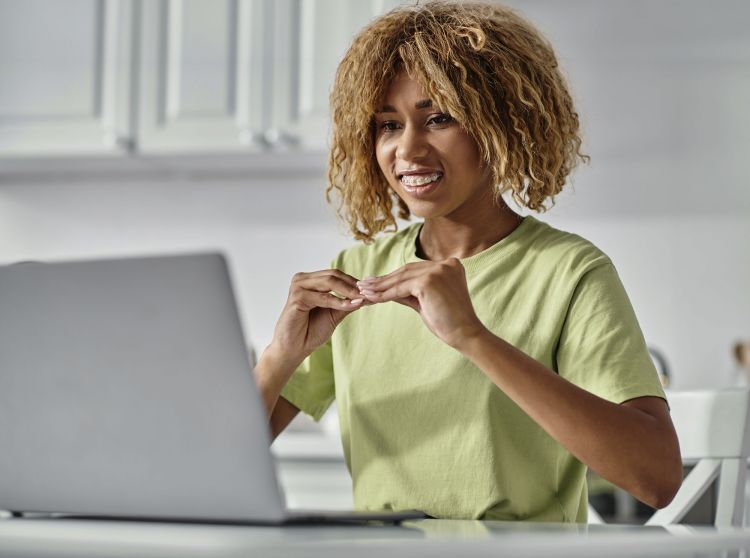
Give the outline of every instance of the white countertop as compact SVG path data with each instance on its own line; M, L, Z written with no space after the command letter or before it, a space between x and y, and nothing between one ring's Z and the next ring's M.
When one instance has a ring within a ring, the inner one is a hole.
M214 558L281 557L320 558L352 557L426 558L484 556L567 558L702 556L719 557L726 550L750 549L750 529L675 526L669 528L614 525L581 525L439 520L409 521L399 525L261 527L254 526L159 523L128 521L55 519L0 519L0 556L17 558L63 556L89 557L176 558L210 557Z

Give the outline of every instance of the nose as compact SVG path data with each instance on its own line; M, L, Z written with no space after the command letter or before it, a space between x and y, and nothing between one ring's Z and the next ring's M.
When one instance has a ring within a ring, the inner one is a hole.
M407 125L398 139L398 144L396 150L396 157L401 160L408 161L425 157L429 151L429 146L424 135L421 130L417 129L415 126Z

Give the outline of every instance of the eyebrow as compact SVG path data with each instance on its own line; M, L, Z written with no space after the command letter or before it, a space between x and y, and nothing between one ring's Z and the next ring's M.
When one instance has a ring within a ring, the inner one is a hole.
M415 105L415 109L423 109L432 107L432 101L428 99L418 101ZM393 106L389 105L385 105L379 109L374 112L378 113L393 113L397 112Z

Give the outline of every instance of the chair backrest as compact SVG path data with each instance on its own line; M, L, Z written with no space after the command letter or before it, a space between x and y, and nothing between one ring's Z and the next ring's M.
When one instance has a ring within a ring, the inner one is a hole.
M683 461L687 464L696 463L685 479L678 493L670 505L658 511L649 519L648 524L664 525L679 522L718 477L718 489L714 524L718 526L742 526L744 518L747 460L750 453L750 431L748 427L748 412L750 408L750 390L742 388L711 391L673 392L668 394L671 413L680 443Z
M679 440L682 457L684 461L700 460L706 458L739 458L748 456L748 410L750 406L750 390L746 388L739 388L711 391L667 392L671 414Z
M742 526L744 518L747 460L750 453L750 430L748 426L748 413L750 409L750 390L745 388L723 390L672 392L667 393L671 416L679 439L683 462L693 466L674 499L668 506L656 512L648 521L647 525L665 525L678 523L718 478L718 490L714 522L715 526ZM593 513L591 523L599 522L598 514Z

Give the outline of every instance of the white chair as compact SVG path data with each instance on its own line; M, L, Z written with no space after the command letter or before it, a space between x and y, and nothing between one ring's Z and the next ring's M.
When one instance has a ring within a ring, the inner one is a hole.
M744 520L747 461L750 454L750 430L748 426L748 413L750 409L750 390L744 388L713 391L668 392L667 396L673 421L680 444L683 462L694 467L685 478L674 500L666 507L658 511L647 521L646 525L667 525L679 523L718 477L718 489L714 522L715 526L742 526ZM589 506L589 523L602 523L601 517Z

